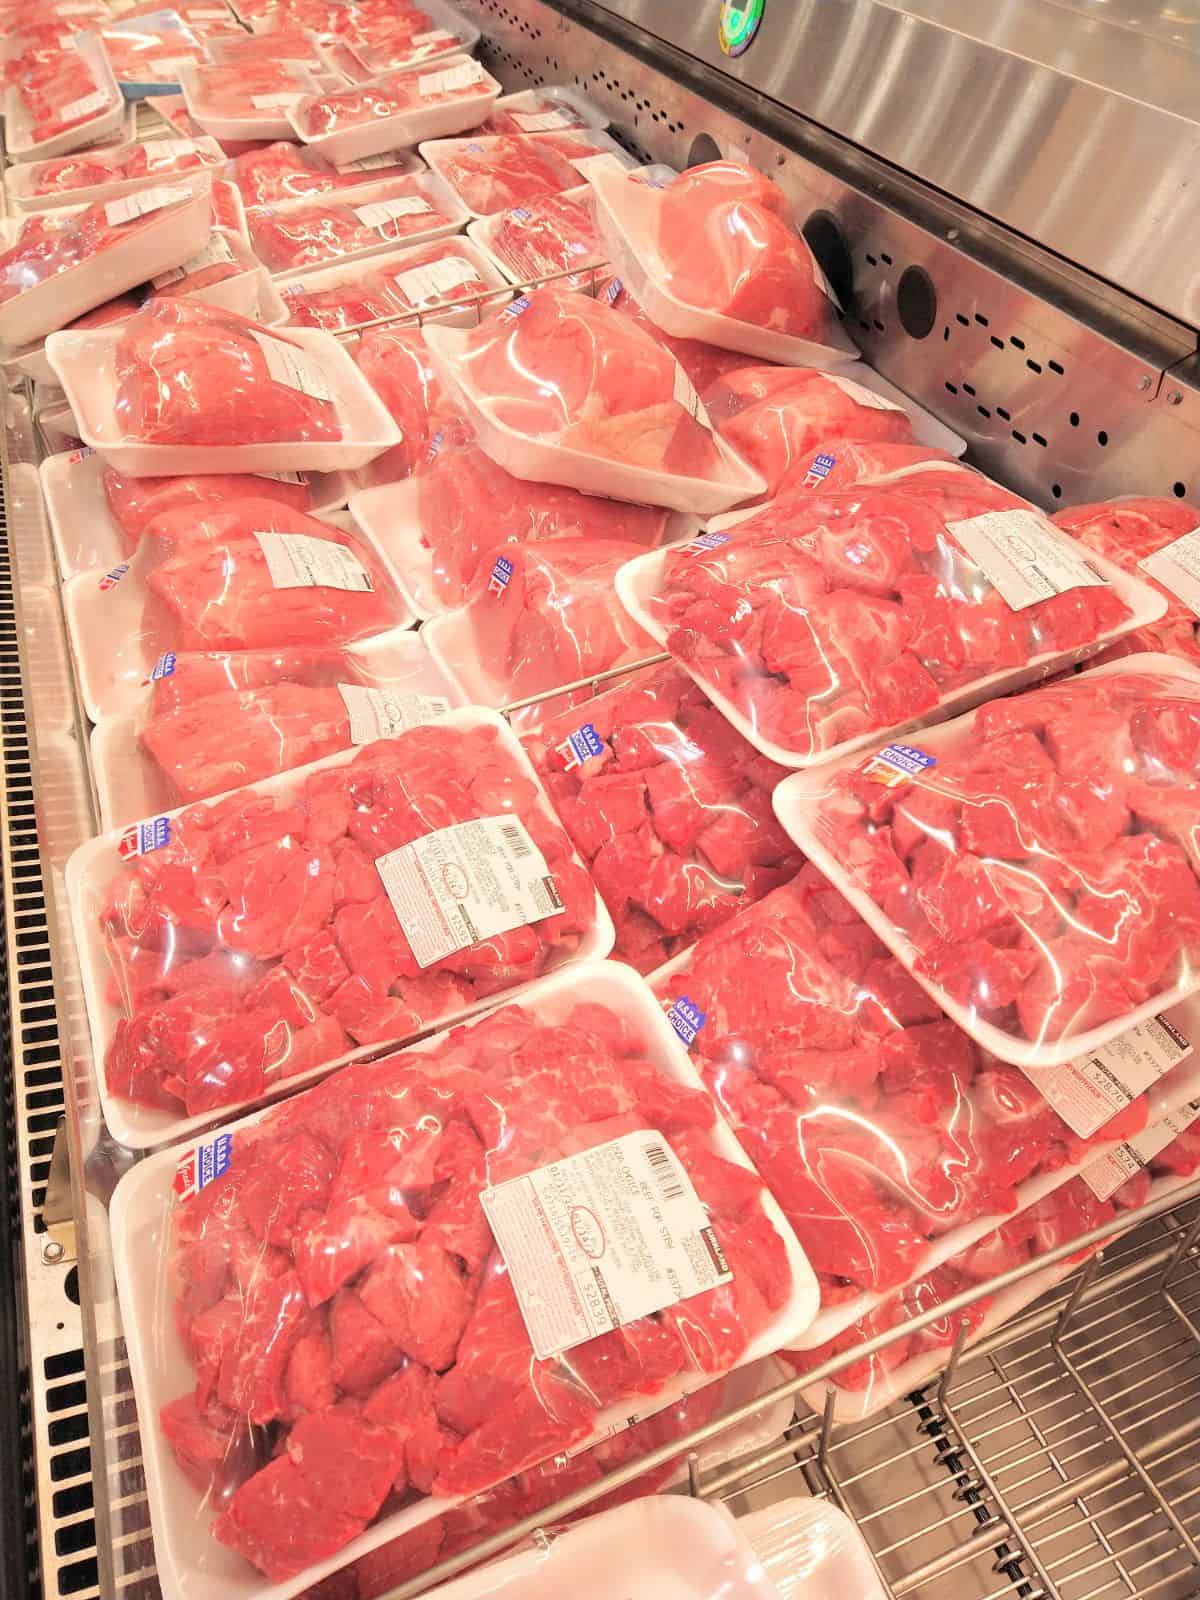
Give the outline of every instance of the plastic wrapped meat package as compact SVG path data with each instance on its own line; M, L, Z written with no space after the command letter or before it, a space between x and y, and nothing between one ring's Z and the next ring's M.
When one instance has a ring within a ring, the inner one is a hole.
M100 32L116 78L127 98L140 98L160 92L172 92L177 89L181 65L203 61L206 55L205 45L179 14L164 10L135 18L119 17L109 22Z
M607 129L610 119L600 107L580 90L568 86L544 85L537 88L506 95L499 101L481 131L490 134L512 134L521 135L590 129Z
M615 315L608 305L562 289L544 288L523 297L473 330L429 328L424 335L439 374L476 432L483 450L514 476L701 515L713 514L763 493L763 480L712 432L695 390L674 357L629 319Z
M589 188L585 187L537 197L494 216L472 222L467 231L488 251L513 284L525 284L570 272L559 286L596 292L607 279L606 256L593 219Z
M462 700L414 631L393 629L350 647L206 653L164 652L123 715L102 718L91 735L92 762L103 828L109 829L299 767L327 755L435 720Z
M1036 1071L1094 1051L1124 1030L1194 991L1200 950L1200 887L1195 876L1200 669L1164 654L1124 658L1026 695L994 702L920 736L920 745L886 745L860 761L850 758L788 779L775 794L776 810L787 829L942 1008L993 1053Z
M1033 507L967 469L936 464L894 482L823 494L799 487L739 522L705 534L694 545L645 558L619 578L622 597L640 621L695 678L760 750L786 765L803 766L864 745L877 733L941 719L993 695L1008 692L1091 655L1120 636L1160 616L1166 603L1150 586L1074 543Z
M1200 510L1179 500L1129 497L1106 502L1077 506L1058 513L1052 520L1085 546L1155 585L1167 598L1167 611L1160 620L1127 636L1104 653L1104 661L1136 651L1159 651L1200 662L1200 647L1195 630L1200 612L1200 580L1196 576L1196 554L1200 546Z
M72 858L68 886L108 1124L121 1141L142 1148L179 1138L223 1113L277 1096L364 1048L410 1038L572 960L603 954L611 943L611 923L514 738L495 714L469 707L226 794L93 839Z
M701 396L720 378L728 373L751 365L751 358L698 339L680 339L667 334L648 317L620 278L612 277L602 291L604 302L669 351L686 372L694 388Z
M180 68L180 82L188 113L209 134L221 141L284 140L292 136L288 110L306 96L320 92L318 77L298 62L251 59L235 62L206 63Z
M338 190L362 187L382 179L412 175L421 168L420 160L409 152L395 150L392 161L340 169L313 150L284 141L237 157L229 164L228 175L237 187L247 209L330 194Z
M63 585L63 602L85 708L94 719L105 707L122 704L166 652L336 648L411 622L387 560L363 538L330 521L317 520L276 500L250 498L180 506L151 521L135 555L107 571L83 572Z
M1191 1041L1164 1028L1165 1050L1144 1077L1107 1096L1086 1122L1077 1115L1087 1090L1077 1071L1057 1102L1087 1134L1077 1134L1031 1077L985 1052L941 1011L844 899L808 863L793 879L713 930L653 978L656 993L754 1164L788 1217L819 1279L822 1309L799 1348L823 1344L881 1305L886 1297L922 1278L1067 1182L1093 1159L1193 1097L1200 1086L1200 1064L1185 1061Z
M339 331L383 318L398 319L405 314L457 325L476 323L481 313L506 303L511 297L501 275L477 246L462 238L446 238L409 249L377 254L370 262L349 261L282 280L278 287L292 326L319 326Z
M292 273L308 267L375 254L399 244L421 242L458 231L465 217L448 189L433 176L425 173L371 184L370 189L340 198L335 195L250 209L247 217L255 253L271 273Z
M590 137L569 134L558 136L503 135L430 142L422 146L421 154L458 195L466 209L479 219L528 204L529 200L577 188L583 175L576 162L593 156L599 147Z
M800 1373L941 1304L985 1281L1032 1261L1114 1218L1169 1193L1188 1181L1200 1167L1200 1138L1193 1121L1200 1112L1200 1103L1181 1108L1146 1133L1152 1144L1165 1137L1171 1142L1150 1156L1132 1144L1134 1175L1109 1192L1109 1168L1113 1158L1103 1158L1084 1176L1076 1178L878 1308L825 1345L791 1355L792 1363ZM1066 1278L1101 1247L1087 1247L992 1294L980 1296L960 1311L944 1313L918 1332L900 1338L831 1375L825 1383L835 1391L834 1416L838 1422L862 1421L930 1382L945 1367L961 1332L967 1348L1008 1322ZM823 1411L827 1389L816 1384L802 1395L811 1410Z
M385 73L367 82L305 98L291 110L290 121L294 135L340 165L401 146L457 134L482 122L502 92L500 84L472 57L451 56L423 68Z
M4 109L6 155L13 162L35 161L77 149L120 129L125 115L125 104L99 35L86 29L65 41L72 25L54 42L43 49L41 61L34 61L29 53L14 53L11 40L6 55Z
M615 954L643 972L657 968L712 929L792 877L804 860L773 815L770 796L784 772L747 745L688 678L672 666L652 666L630 673L576 709L545 722L525 745L548 793L608 907L616 929Z
M350 354L398 427L401 443L380 455L359 472L356 479L362 488L406 479L428 457L432 441L441 429L443 410L447 405L420 328L390 326L366 331L354 342ZM445 413L452 426L459 425L450 408Z
M32 343L162 271L169 270L201 249L208 236L208 196L205 184L162 185L92 205L35 213L3 224L6 247L0 255L0 344L12 349Z
M698 338L766 360L806 366L841 364L858 355L841 326L837 302L814 255L792 220L790 205L782 191L768 178L740 162L718 161L690 168L661 187L632 182L620 173L599 165L588 174L596 196L597 220L612 263L651 319L673 336Z
M548 717L590 698L590 686L552 694L612 669L648 660L656 654L652 641L625 612L614 589L614 575L636 547L616 539L570 538L539 544L509 544L493 559L485 555L463 606L432 618L420 630L433 656L472 703L502 708L537 696L536 702L513 714L512 725L522 733L535 729Z
M435 5L431 9L401 17L392 14L368 27L361 28L353 43L353 53L367 75L378 74L402 67L414 67L427 62L440 66L447 55L470 54L481 39L479 29L452 7Z
M218 167L225 159L215 140L203 138L116 145L107 149L96 149L12 168L5 181L11 198L25 211L113 198L182 175Z
M696 523L665 510L586 495L572 489L517 479L498 465L479 447L468 425L452 414L438 388L422 386L421 334L413 332L401 378L394 346L386 349L393 389L401 391L390 408L406 439L406 461L397 450L388 470L405 480L352 495L352 515L394 559L407 600L422 619L461 607L482 587L481 576L506 580L504 568L492 571L505 545L529 546L567 540L570 548L547 552L552 561L586 541L589 567L618 553L614 542L646 549L686 536Z
M483 1020L377 1062L356 1064L266 1116L232 1125L215 1143L141 1164L115 1203L118 1269L139 1410L147 1420L152 1521L166 1543L177 1593L218 1585L231 1599L266 1592L283 1600L336 1568L449 1511L466 1497L577 1449L788 1341L812 1312L812 1277L794 1239L634 974L613 963L565 971ZM553 1328L535 1294L538 1254L521 1245L520 1210L543 1193L548 1169L567 1186L551 1206L586 1193L603 1216L645 1239L640 1203L642 1174L673 1217L675 1287L623 1255L622 1283L608 1269L612 1311L574 1308ZM189 1173L217 1169L224 1170L196 1191ZM173 1304L174 1318L142 1312ZM181 1197L167 1203L178 1168ZM621 1167L638 1174L631 1191Z
M155 299L115 329L51 335L46 354L67 396L85 442L102 453L111 465L128 474L325 471L359 467L399 441L395 424L334 336L314 329L272 330L231 312L193 300Z

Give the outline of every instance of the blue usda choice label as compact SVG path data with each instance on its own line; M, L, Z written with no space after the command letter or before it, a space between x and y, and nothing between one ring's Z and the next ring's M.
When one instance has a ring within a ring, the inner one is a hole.
M556 747L564 760L564 770L569 771L586 760L601 755L605 748L603 739L598 734L593 724L587 723L572 732Z
M690 1047L695 1041L706 1020L706 1013L693 1004L688 997L682 996L673 1003L667 1014L667 1019L671 1026L684 1043Z
M816 456L807 471L803 481L806 486L813 486L824 481L836 465L837 456L822 453Z
M122 833L118 846L118 853L122 859L139 856L164 847L170 843L170 819L165 816L157 816L130 826Z
M175 652L165 652L157 660L151 670L148 681L154 682L172 675L176 669L177 657Z
M494 564L488 584L488 591L498 595L503 594L511 579L514 571L513 563L507 557L499 557Z
M937 764L936 757L918 748L901 743L891 743L863 762L862 771L867 778L886 787L894 787L918 777Z
M225 1173L231 1164L233 1140L232 1133L222 1133L184 1156L177 1167L174 1182L174 1189L180 1200L189 1199Z

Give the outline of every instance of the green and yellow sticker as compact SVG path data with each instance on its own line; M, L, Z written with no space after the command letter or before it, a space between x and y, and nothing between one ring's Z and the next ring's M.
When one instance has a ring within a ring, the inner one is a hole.
M761 23L765 6L765 0L722 0L719 23L719 41L722 52L730 56L738 56L746 50L753 40Z

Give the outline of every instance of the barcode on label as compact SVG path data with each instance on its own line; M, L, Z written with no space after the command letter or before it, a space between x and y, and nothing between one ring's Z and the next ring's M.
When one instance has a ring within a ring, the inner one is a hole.
M520 859L532 855L532 847L523 828L514 823L509 823L501 825L501 831L506 843L511 851L514 859Z
M662 1145L651 1144L644 1147L644 1154L651 1171L657 1182L661 1198L665 1201L681 1198L685 1193L684 1185L679 1181L676 1167Z

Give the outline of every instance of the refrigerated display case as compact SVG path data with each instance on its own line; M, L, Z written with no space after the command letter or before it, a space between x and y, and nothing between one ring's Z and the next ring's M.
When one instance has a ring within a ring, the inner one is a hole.
M767 171L788 195L870 365L969 442L970 460L1046 509L1127 493L1200 497L1196 171L1200 168L1200 7L1124 0L779 0L724 6L713 0L458 0L483 33L478 56L508 94L551 83L583 90L632 156L678 169L723 153ZM1200 1180L1192 1183L777 1386L767 1400L794 1419L748 1455L721 1441L768 1402L754 1399L696 1433L688 1489L742 1512L800 1492L828 1497L858 1522L889 1594L932 1600L1018 1596L1183 1600L1200 1589ZM0 806L10 1047L0 1219L11 1247L3 1342L21 1428L8 1427L5 1559L12 1594L147 1599L158 1593L137 1416L108 1249L107 1202L134 1157L105 1128L62 888L66 858L99 827L86 724L63 630L55 556L34 473L43 448L26 382L4 390L3 543L0 549ZM969 1349L956 1349L943 1373L865 1422L840 1422L825 1377L980 1295L1007 1289L1071 1256L1083 1243L1106 1245L1102 1253ZM395 1589L402 1600L589 1503L680 1448L677 1441Z

